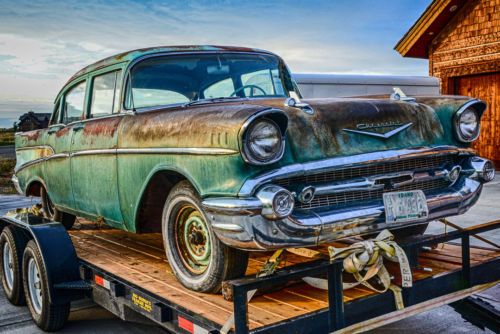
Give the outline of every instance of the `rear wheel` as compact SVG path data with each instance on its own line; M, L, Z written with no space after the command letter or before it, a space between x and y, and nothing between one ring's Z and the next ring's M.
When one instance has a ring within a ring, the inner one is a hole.
M22 280L22 258L24 249L29 239L19 230L10 226L6 226L0 236L0 272L3 289L8 300L14 305L24 305L25 303Z
M68 230L72 228L75 222L76 218L74 215L60 211L56 208L49 196L47 190L43 187L41 187L41 200L44 217L50 220L54 221L59 222Z
M248 253L243 251L232 248L222 243L215 235L201 206L201 200L189 182L184 181L175 185L168 197L163 211L162 228L164 242L167 257L174 273L180 282L188 288L196 291L216 293L220 291L222 282L231 279L243 276L246 270L248 261Z
M33 240L28 243L24 252L22 268L23 274L23 283L26 301L32 317L38 327L45 331L55 331L63 327L67 320L70 312L70 303L56 304L49 299L49 290L47 273L40 253L36 244Z

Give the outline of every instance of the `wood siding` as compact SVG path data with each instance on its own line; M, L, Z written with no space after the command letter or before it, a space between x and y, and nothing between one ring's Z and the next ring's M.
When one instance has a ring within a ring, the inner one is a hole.
M500 112L499 108L500 80L500 0L471 0L466 6L461 9L442 31L438 32L429 49L429 69L430 75L440 78L442 94L459 94L479 98L488 103L488 108L482 120L482 133L479 140L474 146L482 156L495 160L498 169L500 162Z
M500 113L499 109L500 103L500 72L495 73L474 75L470 76L459 77L454 80L454 84L455 94L479 97L487 103L488 107L481 121L481 126L482 130L479 140L474 143L474 148L483 155L493 160L498 168L500 167Z

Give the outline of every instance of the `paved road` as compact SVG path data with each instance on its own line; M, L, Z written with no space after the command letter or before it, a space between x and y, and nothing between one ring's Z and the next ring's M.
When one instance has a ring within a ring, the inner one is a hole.
M166 332L155 326L150 326L126 323L122 321L103 309L88 300L84 300L73 304L69 323L61 333L138 333L146 331L151 334ZM431 333L485 333L484 331L463 320L460 315L447 305L434 310L423 313L380 328L370 332L379 334L409 332L418 334ZM486 185L482 196L476 206L465 215L451 218L451 221L463 227L478 224L500 218L500 175L496 175L498 179ZM0 290L0 332L19 333L42 333L33 324L25 307L15 307L9 304ZM14 195L0 197L0 215L22 204L28 206L34 203L29 199L19 197ZM497 286L481 294L500 310L500 286ZM500 231L494 231L484 235L500 244ZM431 224L428 232L435 233L443 233L443 228L441 224Z
M15 157L15 146L13 145L10 145L6 146L0 146L0 159L6 159L6 158L10 159L14 159Z

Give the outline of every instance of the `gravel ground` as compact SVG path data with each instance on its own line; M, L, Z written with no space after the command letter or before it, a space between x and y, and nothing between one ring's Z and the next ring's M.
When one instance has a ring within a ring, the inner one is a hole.
M122 321L110 313L88 300L73 303L69 323L60 333L138 333L147 332L151 334L167 332L155 326L133 324ZM379 328L369 333L399 333L403 332L412 333L494 333L488 330L484 331L467 322L449 306L443 306ZM485 186L482 197L473 209L464 215L450 218L453 223L463 227L500 219L500 175L497 175L497 179ZM9 304L5 298L2 291L0 291L0 332L16 333L43 333L32 322L25 307L15 307ZM0 196L0 215L21 205L28 206L34 204L32 200L13 196ZM498 285L482 293L479 295L500 310L500 286ZM434 223L429 226L428 233L440 233L444 231L442 224ZM488 238L500 244L500 231L494 231L483 234ZM470 240L475 244L483 244L479 241Z

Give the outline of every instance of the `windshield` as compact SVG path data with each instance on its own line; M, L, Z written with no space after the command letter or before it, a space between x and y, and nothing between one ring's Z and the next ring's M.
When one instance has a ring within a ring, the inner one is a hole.
M126 109L151 107L174 104L182 104L205 99L234 98L286 97L296 89L285 66L279 58L271 55L255 54L221 53L216 54L200 54L169 56L159 56L143 60L132 68L126 103Z

